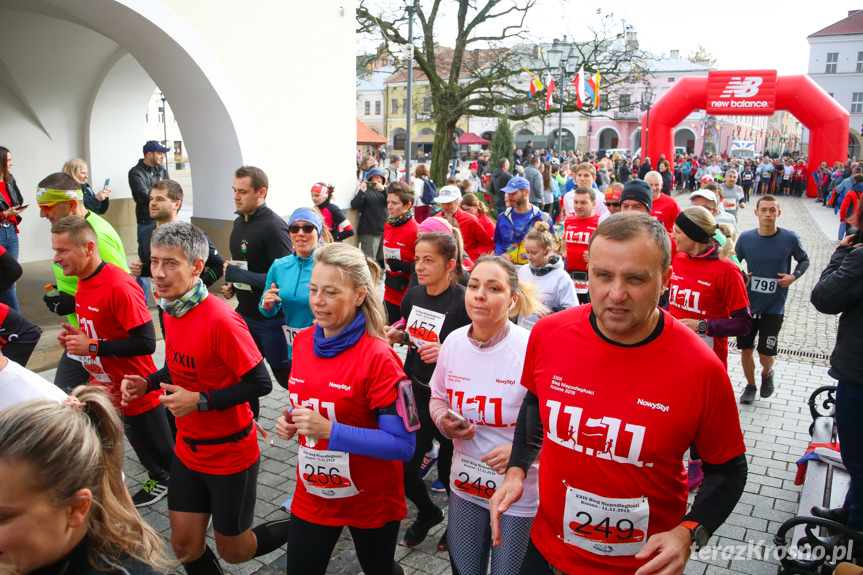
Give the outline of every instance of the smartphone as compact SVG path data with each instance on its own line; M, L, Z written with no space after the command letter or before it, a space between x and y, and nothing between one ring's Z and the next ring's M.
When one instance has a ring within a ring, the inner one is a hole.
M451 409L446 410L450 416L458 421L460 425L458 426L462 429L467 429L470 425L467 419L457 412Z
M103 187L108 187L110 182L110 178L106 178L105 182Z
M23 204L25 205L18 206L17 209L20 210L26 209L31 204Z
M420 422L415 398L413 392L411 380L403 380L398 383L398 401L396 405L398 413L404 421L406 430L410 432L418 430L421 426Z

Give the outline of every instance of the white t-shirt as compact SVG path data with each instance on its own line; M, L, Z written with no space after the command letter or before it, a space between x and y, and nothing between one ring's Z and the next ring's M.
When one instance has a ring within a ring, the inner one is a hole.
M43 398L62 403L68 397L65 393L52 383L13 361L9 359L6 367L0 371L0 409L4 409L12 405L33 399Z
M572 279L562 267L556 268L544 275L533 275L529 265L524 265L518 271L519 281L523 283L533 283L537 295L544 305L550 309L557 307L563 307L567 308L579 305ZM539 318L535 314L526 318L520 314L516 324L530 330Z
M433 398L446 401L450 407L476 426L476 435L469 441L454 439L454 454L450 481L452 494L488 509L488 501L493 491L503 483L504 475L497 474L480 462L481 458L499 445L512 445L515 426L526 390L520 383L529 334L527 330L510 324L508 335L493 347L481 349L468 341L469 324L453 331L443 343L430 384ZM538 505L538 463L534 462L525 479L523 496L505 514L521 517L535 517Z

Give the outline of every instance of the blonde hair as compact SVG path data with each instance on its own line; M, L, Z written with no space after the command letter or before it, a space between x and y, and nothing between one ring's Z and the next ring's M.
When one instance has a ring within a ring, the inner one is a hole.
M108 571L126 555L143 562L162 572L169 572L177 566L166 553L164 541L142 518L132 503L122 479L124 452L123 423L103 390L97 387L79 386L70 395L83 405L78 407L40 399L21 403L0 412L0 463L26 465L28 473L27 481L31 488L50 497L53 504L59 507L70 503L80 489L89 489L92 493L92 502L88 514L88 561L95 569Z
M730 235L719 225L715 221L712 214L706 208L699 206L690 206L681 211L686 217L710 235L714 236L717 230L721 230L727 239L725 245L720 247L718 254L720 259L726 258L733 253L735 245L734 241ZM710 243L719 244L714 238ZM733 226L729 226L733 232Z
M349 284L356 292L366 288L366 293L359 310L366 316L366 330L369 335L385 340L386 313L378 291L377 286L381 273L379 266L372 260L368 258L358 248L342 243L331 243L315 250L316 265L322 264L332 266L338 269L343 281Z
M719 249L719 258L725 258L733 256L736 256L736 246L737 232L733 225L728 223L724 223L717 225L722 234L726 237L726 244Z
M84 183L79 179L78 174L81 168L85 168L88 166L84 160L77 158L68 160L63 167L62 172L73 178L78 184Z
M508 313L508 318L515 318L520 314L525 317L535 315L542 316L551 312L540 300L532 283L524 283L519 280L517 270L510 260L499 256L483 255L477 261L474 266L474 271L483 263L490 263L495 264L502 268L505 272L512 295L518 295L517 303Z
M554 249L554 239L549 231L550 227L548 223L543 221L538 221L525 238L528 240L534 240L540 243L543 249Z

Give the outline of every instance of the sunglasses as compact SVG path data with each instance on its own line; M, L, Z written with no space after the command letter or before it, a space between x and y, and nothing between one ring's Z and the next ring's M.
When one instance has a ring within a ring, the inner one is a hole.
M610 203L612 202L606 202L606 206L613 207L620 207L620 203L618 202Z
M310 234L317 229L315 225L309 224L302 225L294 224L289 227L289 232L292 234L297 234L301 230L306 234Z

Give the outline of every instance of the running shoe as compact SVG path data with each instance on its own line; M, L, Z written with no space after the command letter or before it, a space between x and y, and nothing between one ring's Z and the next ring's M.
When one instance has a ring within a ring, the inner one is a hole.
M447 532L445 528L438 543L438 550L444 551L448 551L449 547L448 545Z
M762 398L769 398L773 394L774 390L774 372L772 369L771 372L765 375L762 373L761 382L760 394Z
M413 547L423 542L427 536L430 529L436 525L440 524L444 518L444 513L440 508L436 508L435 514L429 517L424 517L419 513L416 519L406 530L403 541L404 546Z
M421 465L419 474L421 479L425 479L428 474L437 462L439 454L439 447L437 443L435 443L432 448L424 457Z
M688 463L687 470L687 481L689 490L692 491L698 488L703 481L702 460L692 460Z
M431 490L436 493L443 493L446 491L445 487L439 478L432 483Z
M146 507L154 504L163 498L167 493L168 487L165 485L153 479L150 479L144 483L142 487L132 498L133 503L135 507Z
M753 404L758 388L754 385L747 385L745 389L740 398L740 404Z

